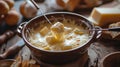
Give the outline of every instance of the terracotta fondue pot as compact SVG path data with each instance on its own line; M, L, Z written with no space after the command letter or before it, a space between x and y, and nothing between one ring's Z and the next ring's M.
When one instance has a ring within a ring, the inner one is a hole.
M29 29L34 28L36 28L41 21L45 21L47 20L43 17L45 16L38 16L25 23L22 23L18 28L18 32L24 40L26 44L26 45L30 50L32 54L31 54L33 57L34 58L39 62L41 61L43 62L56 64L60 64L72 61L76 59L82 55L82 54L86 53L87 49L90 45L92 43L97 39L99 38L101 31L90 31L90 36L91 36L89 40L84 44L76 48L75 48L68 50L60 51L56 51L42 50L38 48L31 44L28 40L28 36L26 36L30 33L26 31L29 31ZM57 18L57 21L62 21L64 17L65 20L67 18L75 20L76 24L79 25L82 23L83 24L90 29L94 29L97 27L94 27L94 26L88 19L83 16L79 14L67 12L51 12L53 13L49 13L45 14L51 22L55 21Z

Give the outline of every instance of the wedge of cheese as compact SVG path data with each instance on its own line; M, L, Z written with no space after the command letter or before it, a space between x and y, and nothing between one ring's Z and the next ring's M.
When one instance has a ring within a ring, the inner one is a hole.
M90 18L90 22L91 20L94 24L102 27L106 25L111 23L118 22L120 21L120 9L118 8L94 8L91 14L89 20Z

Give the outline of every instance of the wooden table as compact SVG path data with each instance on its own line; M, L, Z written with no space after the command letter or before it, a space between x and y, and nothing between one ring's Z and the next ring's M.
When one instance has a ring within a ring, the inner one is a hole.
M84 67L101 67L99 66L101 61L101 60L104 56L108 54L116 51L120 51L120 42L118 41L112 41L106 40L100 39L102 40L98 40L97 42L92 43L88 50L88 54L86 55L85 53L84 57L87 57L85 63ZM54 65L45 64L45 63L40 64L41 67L82 67L81 64L82 66L82 62L81 60L83 59L79 59L73 62L71 62L67 64L58 66ZM16 35L17 36L15 36L2 46L0 48L0 52L1 54L5 51L11 46L21 39L20 37ZM30 52L29 50L25 45L20 51L19 53L15 54L15 56L9 58L15 59L13 58L17 57L18 54L23 57L23 60L30 60ZM114 7L119 4L115 2L110 2L112 3L105 4L99 7ZM81 14L85 16L89 16L89 15L91 11L86 12L78 11L74 11ZM15 7L18 11L18 8L20 4L22 1L18 1L20 0L16 1ZM22 16L20 22L25 21L26 21L26 19L22 19Z

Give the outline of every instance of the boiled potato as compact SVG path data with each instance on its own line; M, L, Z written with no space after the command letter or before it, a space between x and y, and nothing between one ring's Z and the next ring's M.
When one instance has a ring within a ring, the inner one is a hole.
M7 14L9 10L9 8L8 4L4 1L0 0L0 14L2 15L3 14Z
M10 9L13 7L15 2L12 0L4 0L8 5Z
M15 10L12 10L8 12L9 13L5 15L5 20L7 25L8 24L10 26L18 25L17 24L20 18L20 14Z

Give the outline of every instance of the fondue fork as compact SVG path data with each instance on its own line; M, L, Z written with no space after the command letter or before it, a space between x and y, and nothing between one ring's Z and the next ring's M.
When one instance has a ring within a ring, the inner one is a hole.
M109 31L120 32L120 27L113 27L115 28L111 28L101 29L90 29L88 30L95 31Z
M41 13L48 22L52 25L52 24L45 14L43 12L41 8L40 10L40 8L34 0L27 0L27 2L31 4L31 3L35 6L38 11L39 9Z

